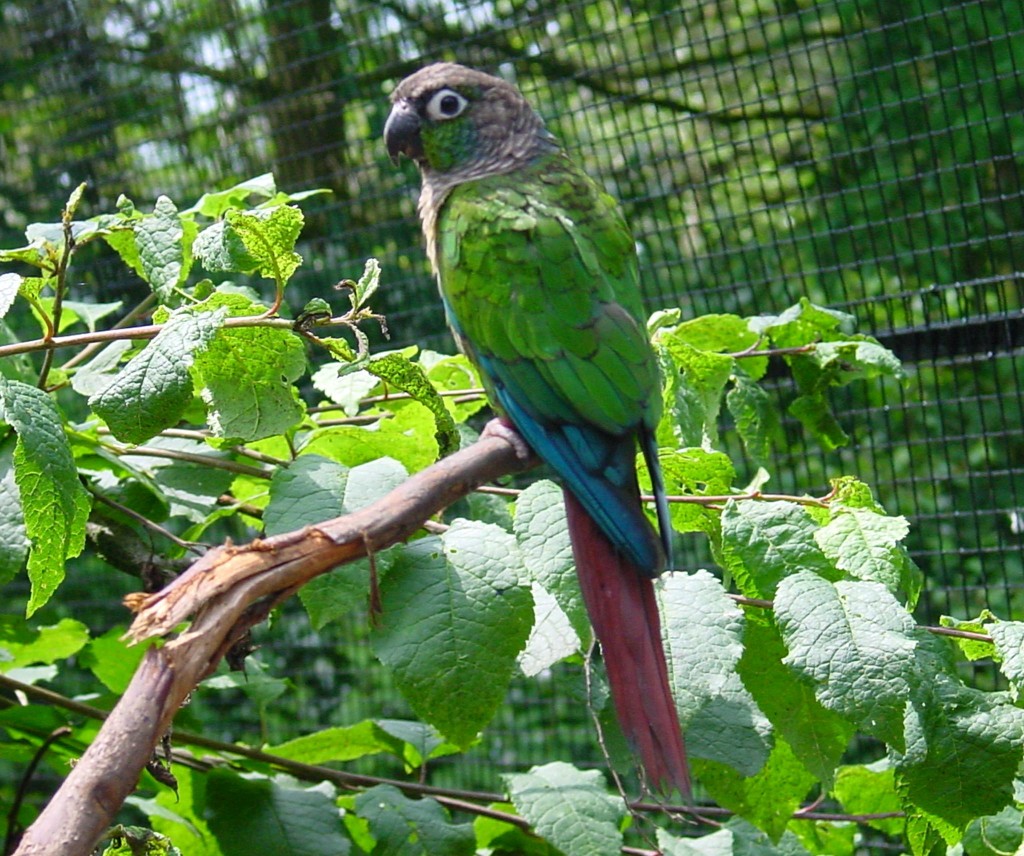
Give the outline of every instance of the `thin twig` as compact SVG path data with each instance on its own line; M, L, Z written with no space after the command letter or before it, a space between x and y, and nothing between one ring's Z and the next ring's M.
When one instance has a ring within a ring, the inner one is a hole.
M65 725L52 730L37 749L24 772L18 785L17 791L11 803L7 818L7 829L3 851L5 855L11 853L18 840L18 834L21 828L18 817L28 791L28 787L40 762L52 745L58 740L70 734L72 730Z
M76 245L71 220L71 211L67 207L62 214L62 226L64 242L62 253L55 273L56 277L55 295L48 322L48 330L49 338L60 329L60 322L65 291L67 270L70 259ZM53 364L54 354L53 350L48 350L44 356L37 384L39 388L45 390L47 386L47 379Z
M87 489L97 500L134 520L144 527L169 540L173 543L182 548L201 556L210 545L187 541L183 540L173 533L136 511L108 497L91 485L86 483Z
M759 357L769 357L793 355L799 355L813 352L817 346L814 343L798 346L780 348L758 349L756 346L742 351L730 353L726 355L737 359L741 359Z
M124 316L112 325L108 330L121 330L134 323L151 309L157 300L156 294L151 292L131 310ZM85 347L62 364L61 368L67 370L86 360L102 347L104 343L94 343Z
M272 478L272 474L269 470L250 466L228 459L178 450L144 446L128 446L107 441L102 445L117 455L125 457L136 456L154 457L181 461L225 470L239 474L252 476L257 478L268 479Z
M367 397L360 399L360 405L371 404L411 398L414 397L409 393L396 391ZM465 396L467 400L475 400L486 395L484 388L469 388L458 390L438 390L438 394L443 397L461 397Z
M788 502L817 507L828 507L832 493L820 498L785 494L772 494L759 491L751 491L746 493L715 495L670 495L666 498L670 503L691 504L710 506L719 506L729 501L755 500L769 502ZM488 485L479 487L476 492L515 498L521 494L522 489ZM655 497L649 494L641 494L641 500L648 503L654 503Z
M670 503L693 504L711 506L718 506L730 501L752 500L770 502L789 502L817 507L828 507L831 494L821 498L784 494L776 494L766 493L756 490L744 493L717 495L671 495L666 498ZM650 495L642 495L641 499L646 502L654 502L654 497Z
M229 452L277 467L288 467L292 462L254 450L242 445L235 445L222 449ZM206 430L201 430L174 428L169 428L161 431L159 436L192 440L202 443L215 437L212 431ZM102 426L98 429L100 434L110 434L110 430Z
M947 627L917 624L916 629L925 631L935 635L966 639L979 642L994 643L993 636L973 631L968 631ZM752 598L737 594L729 593L728 596L735 602L742 605L765 609L774 609L774 601L766 599Z
M314 419L316 426L323 428L330 427L367 425L379 422L386 418L392 418L390 414L381 413L374 415L365 415L331 419Z
M222 494L217 499L217 504L222 506L233 507L240 513L244 514L259 520L262 520L264 512L263 509L249 503L241 502L236 498L229 494Z
M120 329L113 328L88 333L42 338L0 346L0 359L21 354L123 340L141 340L155 338L166 325L152 324ZM262 315L227 317L221 326L227 329L235 329L251 327L269 327L275 329L294 331L294 322L287 319L266 317ZM330 319L319 326L349 326L349 322L339 317Z

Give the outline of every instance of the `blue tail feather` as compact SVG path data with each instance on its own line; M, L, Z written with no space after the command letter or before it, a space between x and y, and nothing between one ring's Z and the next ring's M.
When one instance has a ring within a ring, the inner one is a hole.
M654 577L664 569L668 553L667 538L661 540L642 511L635 471L635 443L632 436L613 436L592 427L578 425L542 424L524 409L506 387L499 385L493 392L510 420L534 451L557 472L616 548L636 566ZM661 527L667 523L667 505L658 514ZM655 465L652 471L660 483L660 473Z

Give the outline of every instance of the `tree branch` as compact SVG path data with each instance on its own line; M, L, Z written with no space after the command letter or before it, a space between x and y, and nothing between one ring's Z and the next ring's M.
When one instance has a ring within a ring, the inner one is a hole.
M51 351L58 348L74 347L101 344L122 340L142 340L155 338L165 326L161 324L152 324L119 328L115 326L109 329L86 333L47 337L0 346L0 359L12 356L40 351ZM224 328L267 327L276 329L295 330L295 322L285 318L269 317L265 312L258 315L229 317L220 325ZM317 327L339 326L350 327L350 321L343 317L329 319Z
M386 496L361 511L296 531L238 546L229 543L210 551L161 592L129 598L137 614L127 634L134 641L170 634L191 615L191 624L180 636L147 651L123 697L112 710L95 739L36 821L27 830L14 856L87 856L128 796L184 699L212 671L235 639L264 617L271 606L295 592L302 584L342 564L410 537L427 519L483 483L538 463L519 459L511 445L499 437L487 437L415 475Z

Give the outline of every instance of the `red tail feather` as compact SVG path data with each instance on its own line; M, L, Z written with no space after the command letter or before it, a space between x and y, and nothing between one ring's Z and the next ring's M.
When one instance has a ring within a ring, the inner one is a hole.
M690 781L683 739L669 684L660 628L660 620L652 581L617 552L593 520L569 491L565 491L566 509L574 556L583 597L602 651L619 724L633 749L638 754L651 785L663 790L674 785L687 799L690 795Z

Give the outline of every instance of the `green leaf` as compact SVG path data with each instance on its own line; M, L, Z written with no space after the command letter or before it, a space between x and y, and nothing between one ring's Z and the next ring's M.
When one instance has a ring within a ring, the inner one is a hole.
M923 810L911 805L907 809L904 837L909 846L910 852L916 856L937 856L948 851L948 849L962 838L962 831L955 826L944 822L939 818L931 816Z
M334 461L315 454L302 454L288 466L275 472L270 484L270 501L266 507L263 520L266 534L276 534L295 530L358 510L381 498L408 478L408 473L402 465L390 458L380 458L350 469Z
M204 681L203 688L210 690L240 690L256 704L258 708L264 708L295 687L290 679L275 677L265 663L251 655L246 660L245 672L233 671L224 671Z
M254 774L241 775L220 768L209 771L206 791L206 819L220 846L223 856L251 856L254 852L266 856L344 856L350 852L351 843L342 833L342 824L333 799L333 790L325 782L314 788L300 788Z
M786 830L777 841L769 840L769 834L753 826L742 818L732 818L726 823L724 828L733 834L735 856L809 856L808 851L791 831Z
M72 191L62 211L62 220L66 222L73 220L74 216L81 201L84 192L87 186L87 182L80 182Z
M105 837L107 843L100 856L182 856L181 851L165 836L142 827L126 826L120 825L109 829Z
M905 716L905 749L890 746L890 755L895 758L897 789L909 809L916 808L949 843L975 817L995 814L1012 801L1014 779L1024 753L1024 711L1013 705L1008 694L984 692L962 685L945 642L919 630L916 655L917 675Z
M0 318L5 316L19 293L23 277L15 273L5 273L0 275Z
M879 376L904 377L905 373L899 360L893 353L871 337L857 335L846 341L818 342L811 354L822 368L836 366L839 372L834 381L837 385L847 383L854 379L865 379Z
M273 173L265 173L239 183L227 189L203 194L193 206L181 212L182 216L199 214L212 219L220 218L228 209L246 207L252 198L267 200L278 194Z
M275 746L265 747L263 751L305 764L321 764L334 761L349 761L375 754L388 753L401 756L402 742L389 734L373 721L367 720L351 726L330 728L296 738Z
M401 743L401 755L406 763L406 769L411 771L420 768L427 759L460 753L458 747L444 740L434 728L422 722L410 720L376 719L376 724L385 732Z
M123 301L117 301L106 303L93 303L70 300L65 300L62 307L66 313L69 309L77 319L84 323L90 332L96 332L98 322L120 309L123 305Z
M869 486L853 476L845 475L830 479L830 483L833 497L832 504L848 509L852 508L865 509L881 514L885 514L885 510L878 502Z
M412 426L400 423L395 419L383 420L371 430L365 427L349 426L333 426L311 432L307 441L302 447L302 454L319 454L351 467L386 457L394 459L404 466L408 472L416 472L436 461L436 445L433 441L433 419L420 407L419 412L425 415L425 423ZM429 433L428 438L417 432L416 428L425 428Z
M451 393L461 391L475 390L475 392L462 397L447 395L443 398L445 405L457 423L462 423L487 406L487 398L480 390L482 384L477 370L463 354L441 357L429 351L422 351L420 357L420 364L427 368L427 374L431 382L439 391Z
M54 254L54 247L41 237L28 238L28 244L22 247L0 250L0 262L9 263L21 263L31 265L47 272L53 271L56 261Z
M989 635L989 628L986 623L995 619L994 615L986 608L977 619L960 619L947 615L940 616L939 621L940 626L974 633ZM970 638L950 637L967 659L973 661L984 659L992 659L996 657L996 647L992 641L975 640Z
M1024 683L1024 622L1014 621L999 621L985 625L985 629L991 635L1001 670L1018 694Z
M671 495L698 496L721 496L731 493L735 472L731 461L725 453L697 448L659 450L659 458L667 492ZM717 535L720 527L720 512L698 503L674 502L669 509L673 527L679 532L702 532ZM639 462L641 484L646 490L651 486L645 464Z
M21 498L25 532L31 544L28 562L28 573L32 588L27 608L28 616L48 601L64 577L65 560L81 553L85 539L85 525L91 505L90 495L81 484L59 412L45 393L30 385L0 377L0 415L17 433L18 437L13 456L14 480Z
M300 529L307 525L321 522L342 515L344 506L343 497L349 471L347 467L315 454L305 454L296 459L288 467L277 469L270 482L270 501L264 511L264 529L267 536Z
M537 675L554 664L580 650L581 639L589 639L592 633L577 581L565 514L564 498L561 488L548 480L541 480L527 487L518 498L513 526L527 573L533 581L532 590L535 618L530 637L519 661L520 667L527 676Z
M549 480L541 480L524 489L517 501L513 528L528 576L552 595L560 608L570 621L572 627L579 639L590 639L592 631L575 573L574 562L565 513L565 504L562 488Z
M235 475L230 471L211 464L199 464L182 461L165 462L155 468L154 481L169 504L168 513L170 517L182 517L196 524L206 524L218 510L218 498L229 492ZM159 437L152 445L170 451L178 450L201 455L214 461L221 458L221 454L206 445L177 438Z
M850 439L836 419L824 394L818 391L796 397L787 409L790 414L799 420L806 430L810 432L826 451L832 451L845 445Z
M749 319L750 330L758 334L767 334L776 348L798 347L824 340L830 340L852 333L856 320L853 315L813 304L803 296L797 304L785 310L778 316L764 315Z
M771 439L778 429L778 415L774 404L766 391L744 374L737 374L734 378L734 384L726 396L726 403L744 447L755 463L764 463L771 453Z
M306 355L301 340L292 331L263 326L222 329L206 350L196 356L193 371L202 396L210 409L209 424L218 437L251 441L283 433L302 418L303 408L293 384L306 370ZM199 305L205 312L224 307L230 317L258 315L262 308L240 293L217 292Z
M520 669L526 677L532 677L543 673L555 664L579 652L581 648L580 638L566 614L559 605L555 597L538 583L533 583L531 590L534 606L534 624L529 638L518 660Z
M122 638L126 628L122 626L114 626L101 635L89 641L79 657L80 664L91 671L102 684L112 692L119 695L123 693L134 675L136 668L150 646L146 644L130 645Z
M180 420L193 398L193 385L189 368L214 342L226 314L224 310L198 311L189 308L175 311L155 338L128 362L109 384L89 398L89 405L106 422L114 436L126 443L142 443Z
M381 271L380 264L376 258L368 258L365 263L363 273L352 291L351 298L352 309L357 311L367 305L370 300L379 288Z
M163 303L168 300L171 293L187 275L184 265L184 250L182 244L184 233L181 220L173 202L167 196L159 196L152 214L133 221L133 228L142 274Z
M1016 806L1008 806L999 813L975 819L968 827L962 841L964 851L971 856L1002 856L1020 853L1024 838L1024 814Z
M742 611L728 596L719 580L705 570L690 574L678 572L665 576L657 589L663 617L663 638L670 679L691 756L722 762L748 777L760 770L768 759L771 739L771 726L741 681L736 669L741 656L744 619Z
M32 304L35 314L39 315L38 311L40 307L38 305L42 291L48 287L52 287L55 281L54 277L23 277L20 282L19 289L19 295Z
M902 814L903 805L895 789L894 769L887 758L872 764L840 767L836 773L833 791L845 812L858 815L868 815L892 813L897 815ZM897 836L902 833L905 821L901 816L889 818L869 819L864 822L869 826L891 836Z
M511 799L518 812L526 818L537 832L567 856L617 856L623 843L619 825L626 811L621 799L608 795L602 775L597 771L582 771L565 762L554 762L533 768L525 774L508 774L503 777Z
M498 856L505 854L512 856L561 856L552 845L540 838L530 830L492 816L478 815L473 822L478 853L489 853ZM516 809L509 803L491 803L488 808L514 815Z
M747 776L718 763L696 759L693 766L697 777L719 804L731 810L765 832L774 840L778 840L785 831L793 813L816 783L816 779L796 757L787 743L777 739L766 764L755 775Z
M408 472L401 463L389 457L383 457L351 468L345 487L344 500L344 509L346 513L355 512L384 497L408 479Z
M224 220L219 220L200 231L193 245L193 253L205 270L212 273L223 272L238 272L251 273L259 263L249 252L241 238L233 228Z
M16 438L9 438L0 443L0 586L11 580L23 566L30 547L30 542L27 536L19 490L16 482L14 464Z
M146 278L132 222L145 215L137 214L133 217L126 218L119 224L103 234L103 239L117 254L123 263L130 268L141 278Z
M698 349L669 335L663 342L664 351L670 359L672 369L664 374L669 379L666 388L666 406L658 436L670 435L676 441L671 445L702 447L713 445L717 438L717 425L723 391L735 368L735 361L733 357Z
M800 571L780 582L775 599L775 614L789 653L784 661L799 674L813 682L819 701L827 708L841 714L862 729L896 747L903 746L903 714L911 684L915 679L915 641L912 637L915 625L911 617L886 589L878 583L841 581L832 583L808 571Z
M746 618L743 655L738 665L738 672L745 686L774 727L777 738L782 738L789 744L794 754L816 778L828 785L855 731L854 726L837 713L823 707L816 697L813 686L800 678L783 663L787 651L772 617L762 610L750 607Z
M172 770L177 780L177 789L162 788L153 800L144 800L132 795L126 800L137 807L146 814L153 829L166 835L179 844L187 856L224 856L206 822L205 811L207 777L206 773L175 765Z
M817 525L800 504L788 501L729 500L721 514L722 554L728 569L734 576L743 594L750 597L771 599L781 581L793 574L803 571L813 572L827 578L836 578L838 574L815 540Z
M100 349L91 360L76 368L71 377L71 385L75 392L87 398L100 392L111 384L122 365L122 358L134 348L132 341L120 340L111 343Z
M525 576L514 537L494 526L459 520L440 538L425 538L396 553L381 583L382 619L372 638L376 655L392 670L399 688L417 714L462 748L469 745L494 713L504 696L518 656L528 637L533 618L532 598L520 580Z
M830 520L814 533L815 540L825 554L839 570L846 572L853 578L881 583L893 594L898 593L903 583L902 568L896 546L909 533L909 524L904 517L889 517L864 508L837 507Z
M229 209L225 214L226 228L238 236L245 250L246 256L235 256L232 261L242 266L234 269L244 273L256 273L265 278L272 279L281 285L287 282L302 262L301 256L293 250L305 220L300 209L290 205L281 205L273 208L248 211Z
M475 850L475 837L470 824L453 824L445 808L431 798L409 799L392 785L378 785L357 796L354 802L359 816L369 821L371 832L376 841L372 856L434 856L441 853L447 856L472 856Z
M435 436L440 457L446 456L459 449L460 439L452 416L422 367L398 353L391 353L371 360L366 366L367 371L394 387L406 393L429 410L434 419L436 428Z
M337 621L348 616L355 610L365 608L370 589L369 564L366 559L355 562L350 562L330 573L316 577L300 589L299 597L308 614L313 628L318 631L332 621ZM376 559L381 560L383 554L378 554Z
M734 835L729 829L722 829L710 834L698 837L675 837L661 827L655 830L660 856L734 856Z
M717 314L713 313L686 320L676 325L670 330L662 330L656 338L660 341L668 339L675 342L685 343L701 350L712 352L737 352L746 350L755 345L760 337L751 330L747 319L731 314Z
M64 618L54 625L38 628L29 627L21 617L10 615L0 615L0 671L5 672L35 664L50 664L67 658L79 652L89 640L88 628L82 623L73 619Z
M859 829L854 823L813 819L805 820L793 819L786 833L795 835L807 852L824 856L859 856L864 837Z
M380 383L379 379L365 370L352 363L332 362L321 366L311 377L313 386L335 403L340 405L346 416L353 416L359 412L361 400L367 396Z

